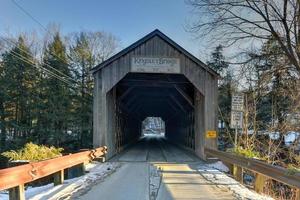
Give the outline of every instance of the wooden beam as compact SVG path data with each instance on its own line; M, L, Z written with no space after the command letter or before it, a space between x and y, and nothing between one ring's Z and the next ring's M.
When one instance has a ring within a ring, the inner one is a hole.
M179 87L175 85L174 86L174 87L179 94L183 97L184 97L184 98L189 104L193 109L194 107L194 105L192 100L191 97L190 97Z
M126 107L130 107L130 104L134 102L139 95L138 93L135 93L133 97L132 97L124 104Z
M119 83L119 85L125 86L144 87L162 87L171 88L175 85L186 84L192 84L189 82L175 82L156 80L124 80Z
M177 100L174 96L170 94L170 98L174 101L172 102L175 102L178 107L185 113L187 112L184 108Z
M119 101L123 101L121 100L123 99L131 92L136 88L134 87L129 87L118 99Z

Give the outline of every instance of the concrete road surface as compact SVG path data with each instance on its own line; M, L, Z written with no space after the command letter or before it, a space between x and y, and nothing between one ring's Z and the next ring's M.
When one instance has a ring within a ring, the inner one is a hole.
M161 137L154 136L143 138L135 145L109 160L115 162L121 162L122 166L114 173L108 177L102 182L94 186L87 193L79 198L83 200L98 200L102 199L109 200L170 200L176 199L181 200L185 199L218 200L224 199L225 200L234 199L231 192L219 188L212 184L201 176L196 169L197 165L203 164L203 162L193 155L175 146L168 143ZM152 190L150 184L151 175L150 170L150 164L161 169L161 176L158 182L157 190L154 196Z

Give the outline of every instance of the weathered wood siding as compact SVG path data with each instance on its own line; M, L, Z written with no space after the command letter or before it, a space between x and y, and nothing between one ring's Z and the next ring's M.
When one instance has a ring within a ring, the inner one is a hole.
M108 124L108 119L112 119L112 117L108 115L108 100L106 96L112 89L126 74L131 72L131 57L136 56L171 57L180 58L180 71L194 86L199 92L198 96L202 98L196 105L195 118L199 122L195 122L195 136L199 130L201 135L196 136L196 144L200 139L202 148L204 144L210 147L216 147L216 140L212 139L205 139L205 130L216 130L217 126L217 77L198 64L181 52L158 36L153 37L116 60L94 73L95 82L94 99L94 145L99 146L103 145L103 141L107 141L107 135L109 131L112 131ZM113 98L109 96L111 104ZM114 110L110 107L109 112ZM202 123L203 118L204 116L204 120Z

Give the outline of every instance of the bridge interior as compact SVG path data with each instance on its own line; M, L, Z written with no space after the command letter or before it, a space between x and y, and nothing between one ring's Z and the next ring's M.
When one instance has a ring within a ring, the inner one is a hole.
M138 142L137 149L141 146L153 147L155 152L155 148L160 148L162 144L173 143L186 147L192 150L195 150L194 121L194 103L195 89L193 85L186 79L184 75L176 74L160 74L138 73L129 73L109 92L109 96L113 96L115 99L115 129L115 133L113 141L115 149L115 153L119 153L128 146ZM165 139L156 142L157 138L139 140L142 135L142 121L148 117L160 117L165 123Z

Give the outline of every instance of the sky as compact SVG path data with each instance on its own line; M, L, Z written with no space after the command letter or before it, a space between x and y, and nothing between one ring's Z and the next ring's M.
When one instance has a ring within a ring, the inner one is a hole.
M186 30L187 25L191 22L192 13L191 15L192 8L184 2L186 0L14 0L20 5L45 27L52 23L58 24L62 33L66 34L73 32L85 30L88 31L104 31L109 32L116 36L121 42L121 47L124 48L149 33L155 29L160 30L180 45L197 57L205 61L207 60L209 53L214 47L208 44L205 40L196 39L195 36ZM32 32L34 30L40 32L45 32L40 25L30 18L15 5L12 0L0 0L0 35L4 35L8 33Z

